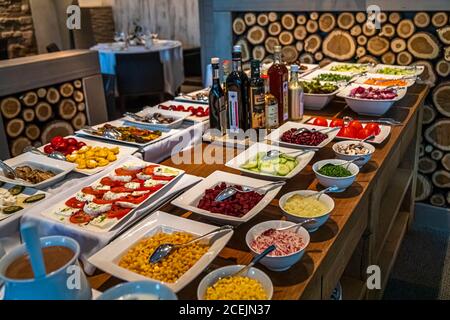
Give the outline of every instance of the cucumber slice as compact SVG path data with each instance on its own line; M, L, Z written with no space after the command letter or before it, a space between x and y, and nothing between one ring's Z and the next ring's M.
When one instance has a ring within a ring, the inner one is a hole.
M10 206L8 207L7 207L3 209L3 213L8 215L11 214L12 214L21 210L23 210L23 207L19 206Z
M286 162L286 164L281 164L278 166L277 173L280 176L285 176L289 174L292 169L291 170L289 166Z
M260 171L265 173L272 174L276 174L276 172L275 165L269 162L262 162L261 164Z
M279 163L281 164L285 164L288 160L282 157L279 158Z
M24 203L33 203L41 200L45 198L46 195L44 194L36 194L38 195L34 195L29 197L24 200Z
M279 155L284 159L288 160L289 161L295 161L296 159L296 158L289 155L283 154Z
M296 166L296 165L295 161L287 161L285 165L289 168L289 172L293 170Z
M258 166L258 162L255 160L251 160L253 161L248 161L248 162L242 165L241 164L241 168L246 169L250 169L257 168Z
M16 185L12 187L7 191L9 191L11 195L15 196L21 193L25 190L25 187L23 186Z

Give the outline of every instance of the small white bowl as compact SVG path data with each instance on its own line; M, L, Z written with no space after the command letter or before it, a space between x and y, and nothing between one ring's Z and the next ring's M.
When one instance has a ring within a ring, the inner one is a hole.
M227 266L217 269L212 272L208 273L201 281L198 287L197 292L197 296L198 300L204 300L205 295L207 288L212 286L221 278L229 276L235 273L245 266L243 265L230 265L232 266ZM258 280L261 284L266 292L269 301L273 297L273 286L272 282L268 276L262 271L256 268L252 267L245 276L249 278Z
M261 259L260 262L262 264L272 271L284 271L288 269L300 260L304 254L305 249L308 245L310 241L310 237L308 232L304 227L290 229L293 231L296 231L301 237L304 241L304 246L298 251L289 255L283 256L267 256ZM248 247L254 255L260 254L251 248L251 242L255 239L262 233L267 230L272 228L274 229L291 226L295 224L294 222L278 220L273 220L260 223L256 225L249 230L246 235L246 243Z
M323 193L319 199L329 210L321 216L313 217L316 221L315 223L311 223L304 225L305 229L312 233L322 226L328 219L335 205L334 200L329 196ZM291 214L284 210L285 205L287 200L292 196L296 194L303 196L307 196L312 194L317 193L317 191L311 190L300 190L298 191L294 191L286 194L281 197L279 201L279 205L287 219L296 223L299 223L312 218L308 217L302 217L298 215Z
M370 161L370 160L372 156L375 151L375 147L372 145L368 143L355 141L351 140L345 140L347 141L342 141L334 144L332 148L336 155L338 159L346 160L349 161L363 156L364 160L355 161L354 163L360 168ZM341 153L338 152L337 149L338 146L346 146L352 144L358 144L358 143L363 145L364 147L370 151L369 154L363 155L348 155Z
M337 159L328 159L326 160L318 161L312 167L317 179L319 180L320 184L326 187L336 186L340 189L335 192L342 192L352 184L356 178L356 177L359 172L359 167L353 163L348 164L348 170L353 174L348 177L331 177L320 174L318 170L323 166L330 163L335 165L342 164L346 162L345 160Z

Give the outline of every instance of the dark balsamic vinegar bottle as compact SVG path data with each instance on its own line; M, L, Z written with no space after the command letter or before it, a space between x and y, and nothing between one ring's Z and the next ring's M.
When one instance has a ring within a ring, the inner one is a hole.
M274 46L274 62L268 71L270 87L270 92L276 97L278 101L279 123L281 125L288 120L289 113L288 96L288 70L281 60L281 46Z
M228 128L230 133L238 133L240 129L246 131L251 127L251 121L248 96L249 86L249 81L247 76L242 69L241 46L233 46L233 52L232 71L227 78L226 82L228 115Z
M265 90L264 81L260 75L260 60L252 60L251 65L250 93L249 102L250 102L251 120L251 128L256 130L261 129L265 127Z
M211 58L212 72L212 78L213 80L209 95L209 113L210 129L215 129L212 131L216 136L219 131L222 136L226 133L227 125L227 111L226 107L224 91L221 86L219 69L220 69L220 58Z

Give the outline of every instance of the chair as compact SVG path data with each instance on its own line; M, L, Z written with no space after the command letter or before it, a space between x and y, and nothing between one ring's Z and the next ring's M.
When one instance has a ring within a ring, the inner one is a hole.
M46 48L48 53L57 52L61 51L57 44L53 43L50 43Z
M132 54L130 53L116 54L116 71L117 87L120 99L120 106L121 112L126 112L125 103L126 98L132 96L158 95L160 103L165 100L164 84L164 74L163 65L160 61L160 57L159 52L152 52L148 53Z

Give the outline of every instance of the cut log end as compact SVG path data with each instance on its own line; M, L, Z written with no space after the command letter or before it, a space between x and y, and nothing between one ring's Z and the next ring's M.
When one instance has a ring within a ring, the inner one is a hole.
M322 50L325 55L331 58L338 60L347 60L351 59L354 55L356 51L356 45L353 37L348 32L339 30L335 30L330 33L327 36L323 41Z
M450 75L450 64L449 62L444 60L443 58L436 63L436 73L442 77L446 77Z
M50 122L46 125L42 131L41 137L41 141L43 145L49 143L52 138L56 136L66 136L73 135L74 131L73 128L70 123L69 123L65 121L56 120L51 122Z
M263 14L259 14L257 18L257 23L261 26L267 26L269 23L269 19L267 15L268 14L261 13Z
M291 64L297 61L299 53L295 47L295 46L288 45L283 47L281 53L282 53L283 61L284 61L289 64Z
M389 49L390 45L389 40L383 37L379 36L374 36L369 39L367 43L367 49L369 53L376 56L380 56L387 52Z
M21 135L25 127L25 123L22 119L18 118L16 118L9 121L6 126L6 131L7 135L11 138L15 138Z
M348 29L352 28L355 23L355 15L354 17L353 13L347 12L344 12L340 13L337 19L337 23L340 28L346 30L350 30Z
M288 14L284 14L281 19L281 23L284 28L288 30L293 30L296 24L296 19L294 15L290 13L286 13Z
M18 138L12 141L10 149L11 150L11 154L14 158L15 157L23 153L23 151L26 147L31 146L32 143L31 142L28 138L24 137L18 137Z
M278 22L272 22L268 27L268 33L273 36L276 36L281 32L282 28L281 24Z
M23 104L28 107L31 107L36 105L39 99L37 93L33 92L35 91L29 91L31 92L27 92L22 98Z
M403 51L399 53L398 52L397 59L397 63L400 65L405 66L409 65L413 62L413 58L411 54L407 51Z
M448 20L448 16L446 12L437 12L433 14L432 19L432 23L434 27L442 27L447 24Z
M450 117L450 81L447 81L440 84L433 90L432 95L432 99L435 107L438 112L446 117ZM450 135L450 128L445 132Z
M424 201L429 198L433 191L433 187L429 178L419 173L418 175L417 173L416 184L416 191L415 200L418 201Z
M2 115L7 119L11 119L17 117L20 113L22 108L21 107L21 103L17 98L13 97L7 97L2 100L0 104L0 107Z
M309 20L306 24L306 30L310 33L316 33L318 31L319 27L318 22L314 20Z
M331 13L323 13L320 17L318 22L320 31L328 33L329 32L335 28L336 22L335 16Z
M87 119L85 114L83 112L80 112L72 119L71 123L73 127L75 130L79 130L84 127L87 123Z
M434 172L435 171L436 171L438 165L436 161L427 156L420 158L418 164L418 169L420 173L425 174L429 174Z
M278 38L274 37L267 37L264 44L265 46L265 48L268 53L273 54L274 52L274 47L280 45Z
M33 141L38 139L40 135L40 129L37 125L33 124L28 124L25 129L25 133L26 137Z
M247 39L251 44L256 45L263 43L266 38L266 33L265 29L260 26L254 26L250 28L247 33Z
M432 144L435 147L441 150L446 151L450 151L450 119L441 119L436 121L425 130L424 137L428 143Z
M446 204L446 199L444 195L440 193L436 193L436 194L431 195L430 200L430 204L434 206L440 207L444 207Z
M416 26L421 28L425 28L430 24L431 20L431 19L428 13L426 12L417 12L414 17L413 21Z
M423 72L420 76L420 80L415 81L418 83L426 84L432 87L434 87L437 79L437 77L435 73L433 65L428 61L424 60L419 60L415 62L410 65L424 66L424 70Z
M233 22L232 28L235 35L243 35L246 30L246 25L243 19L239 17L238 16Z
M423 109L422 123L425 124L430 124L435 120L436 116L436 110L432 106L428 104L424 104Z
M413 22L411 20L407 19L402 19L397 26L397 35L401 37L407 39L415 32L415 26Z
M306 52L314 53L318 51L320 49L322 42L322 40L320 36L316 34L312 34L306 38L304 44L304 48Z
M74 86L70 83L66 83L60 86L60 92L61 96L65 97L66 98L71 97L74 91Z
M438 57L440 49L439 44L437 40L434 36L427 32L418 32L411 36L410 36L407 42L407 46L408 50L411 54L417 58L422 59L434 59Z

